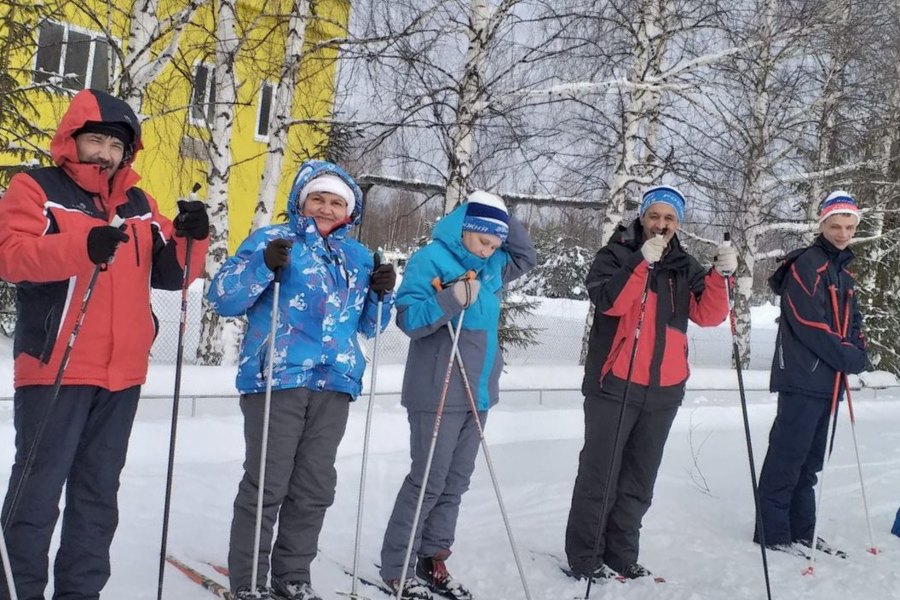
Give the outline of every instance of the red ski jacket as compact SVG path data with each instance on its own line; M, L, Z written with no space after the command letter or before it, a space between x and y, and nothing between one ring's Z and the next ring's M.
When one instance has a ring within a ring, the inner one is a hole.
M150 287L173 290L181 288L186 246L184 238L175 238L172 222L160 214L153 198L135 185L139 177L131 166L134 155L127 157L110 182L97 165L79 163L73 134L88 121L126 122L135 134L134 152L141 148L138 119L127 104L102 92L83 90L74 97L51 143L51 156L57 166L32 170L15 176L0 201L0 277L17 286L17 320L14 346L16 387L53 384L95 265L88 259L87 236L90 229L110 222L116 213L124 220L129 242L121 243L109 268L99 274L63 378L64 385L93 385L116 391L144 383L157 324L150 305ZM191 281L201 272L209 241L194 241L191 262Z
M603 378L610 374L622 380L627 378L643 292L647 279L651 278L631 381L669 394L673 402L680 402L683 395L683 386L689 375L687 338L686 333L689 320L701 326L716 326L723 322L729 311L724 278L712 269L705 269L680 246L677 236L673 238L664 257L652 270L641 254L642 228L637 220L627 227L621 226L609 243L597 253L586 279L586 285L595 309L582 390L585 395L598 396Z

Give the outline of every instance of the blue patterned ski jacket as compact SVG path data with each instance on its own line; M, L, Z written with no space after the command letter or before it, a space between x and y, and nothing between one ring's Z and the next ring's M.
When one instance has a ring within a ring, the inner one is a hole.
M274 289L274 274L264 263L264 250L270 241L281 238L293 241L289 265L282 274L278 304L279 319L275 342L272 390L302 388L343 392L354 398L360 394L365 361L356 333L372 338L376 332L377 295L369 289L369 278L374 265L373 256L361 243L347 237L348 230L359 221L362 210L362 194L352 178L336 165L322 161L306 161L295 178L288 202L289 222L260 228L252 233L226 261L211 282L207 297L215 311L224 316L247 315L248 327L242 344L236 387L243 394L265 391ZM320 234L313 219L302 216L298 200L299 191L311 180L326 173L340 176L354 191L356 206L348 224L341 226L325 238ZM390 323L393 294L386 294L382 310L381 331Z

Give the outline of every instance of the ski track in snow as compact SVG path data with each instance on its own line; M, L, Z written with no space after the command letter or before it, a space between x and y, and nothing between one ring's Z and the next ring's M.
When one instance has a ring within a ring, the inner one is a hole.
M656 488L654 503L643 524L641 562L669 581L663 585L644 581L594 586L590 597L609 599L765 599L759 547L750 542L753 514L748 464L739 406L723 406L711 398L689 396L672 429ZM773 598L836 600L849 597L880 599L898 598L900 539L888 534L900 497L900 391L856 404L857 426L875 541L883 553L876 557L866 554L868 539L846 410L842 411L835 452L828 467L819 534L852 554L846 561L818 554L816 577L802 577L805 560L769 552ZM568 402L549 408L526 403L505 402L492 411L486 435L534 600L583 597L585 585L565 578L545 552L562 554L564 530L582 435L581 402ZM236 410L234 415L187 418L180 422L168 552L184 560L226 562L232 502L242 470L242 421ZM113 549L113 572L103 598L155 598L169 422L156 417L137 420L120 493L121 518ZM484 459L480 454L471 489L464 498L453 556L448 563L452 573L472 590L478 600L525 599ZM361 550L362 574L376 576L381 539L399 484L409 469L405 411L394 401L378 401L374 417ZM366 399L355 404L337 463L339 481L335 504L328 512L319 546L324 557L313 563L313 584L325 600L339 598L352 584L340 567L352 565L358 482ZM761 467L775 405L768 402L750 404L750 414L757 470ZM170 566L166 572L164 597L190 600L213 597ZM8 411L0 422L7 443L0 453L0 477L7 478L12 455L12 429ZM360 591L375 599L388 598L369 587Z

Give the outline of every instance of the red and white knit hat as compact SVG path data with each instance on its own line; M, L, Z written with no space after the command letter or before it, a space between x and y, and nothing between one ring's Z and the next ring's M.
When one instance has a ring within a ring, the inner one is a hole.
M841 190L836 190L829 195L826 199L821 202L818 213L818 223L821 224L828 218L836 214L846 214L853 215L856 219L857 225L860 221L861 217L861 213L856 201L848 192Z

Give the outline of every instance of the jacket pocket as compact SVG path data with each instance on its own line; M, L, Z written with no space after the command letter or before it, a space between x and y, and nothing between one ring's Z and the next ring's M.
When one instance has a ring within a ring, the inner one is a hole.
M45 364L49 362L57 339L57 332L59 329L60 322L59 314L59 306L53 305L45 318L43 330L44 334L44 339L40 355L41 362Z

